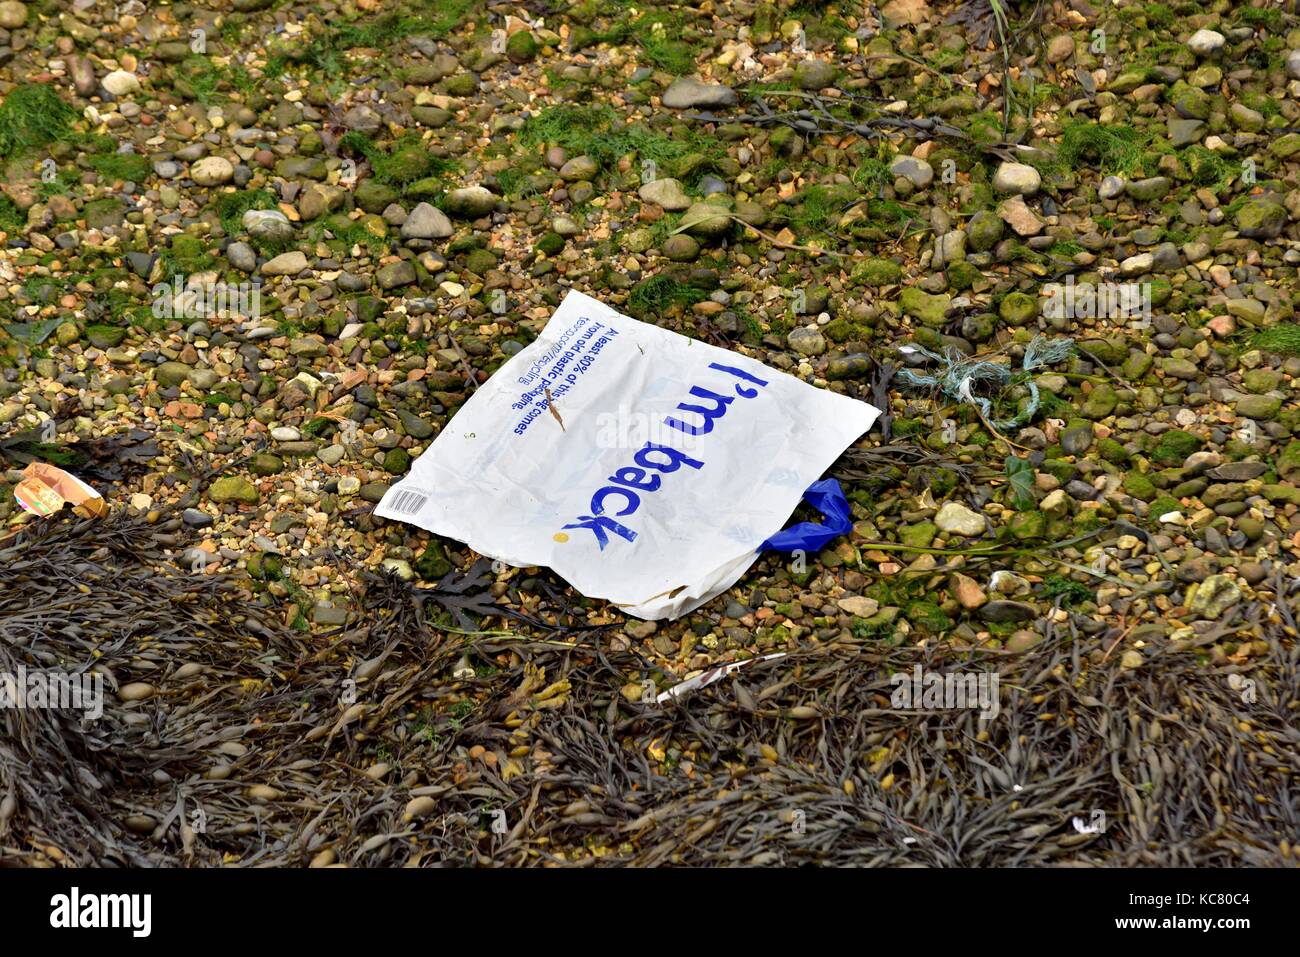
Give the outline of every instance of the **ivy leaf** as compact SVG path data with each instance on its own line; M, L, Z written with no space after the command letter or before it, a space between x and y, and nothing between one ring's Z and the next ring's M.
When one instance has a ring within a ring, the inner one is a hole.
M4 328L13 337L34 345L38 345L44 342L65 319L56 316L44 320L28 322L5 324Z
M1022 459L1015 456L1008 456L1005 462L1011 497L1011 502L1017 510L1023 510L1032 509L1036 504L1036 499L1033 493L1035 474L1033 467L1028 460Z

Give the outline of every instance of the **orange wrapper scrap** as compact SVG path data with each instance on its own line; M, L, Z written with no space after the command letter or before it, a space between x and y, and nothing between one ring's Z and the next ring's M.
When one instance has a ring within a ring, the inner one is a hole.
M65 503L71 503L76 513L87 518L100 517L108 513L107 503L97 491L71 474L45 462L32 462L23 471L23 479L14 487L14 495L20 506L26 510L42 517L48 516L62 509Z

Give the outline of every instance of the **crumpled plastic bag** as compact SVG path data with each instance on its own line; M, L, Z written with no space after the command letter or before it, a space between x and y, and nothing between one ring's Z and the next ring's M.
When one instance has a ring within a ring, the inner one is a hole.
M479 553L515 566L549 566L587 597L604 599L643 619L675 618L698 607L736 583L763 549L816 551L850 527L848 505L834 480L816 481L845 448L870 428L881 411L866 403L819 389L743 355L708 345L628 317L581 293L570 291L537 340L509 360L463 405L403 479L390 488L374 512L463 542ZM781 528L804 496L828 518L826 524L804 523L783 532Z

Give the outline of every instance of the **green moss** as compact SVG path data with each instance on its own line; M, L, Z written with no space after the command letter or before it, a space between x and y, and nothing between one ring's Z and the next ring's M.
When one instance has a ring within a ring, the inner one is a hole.
M474 5L473 0L434 0L409 10L391 11L369 19L333 25L305 45L273 56L266 70L268 76L280 75L290 64L302 65L333 75L346 74L348 69L345 53L354 49L371 49L386 51L400 40L412 36L426 36L439 39L447 36L459 25Z
M1284 479L1289 481L1300 475L1300 441L1292 441L1276 459L1275 466L1276 472Z
M27 219L25 215L7 195L0 194L0 229L12 235L21 232L25 227Z
M247 189L234 192L223 193L218 196L216 206L222 226L227 235L236 235L243 230L242 219L247 211L261 209L273 209L277 207L276 197L267 189Z
M355 246L359 246L374 254L382 254L388 250L389 243L386 237L377 235L359 221L352 221L342 214L332 216L312 224L306 230L307 237L313 241L322 241L341 254L346 254Z
M206 106L225 98L217 94L223 78L220 70L207 56L193 55L175 65L172 71L172 84L177 93L189 97Z
M789 226L800 234L820 231L826 229L841 210L852 204L857 198L857 191L849 186L827 187L814 185L804 190L798 203L788 215Z
M631 39L640 47L643 59L652 66L678 76L694 73L697 48L683 38L683 18L678 14L665 11L650 11L635 21L630 28Z
M726 155L716 139L706 137L689 128L674 130L672 135L654 130L640 122L626 123L625 118L607 106L556 105L547 107L526 121L517 134L517 142L531 154L544 146L559 145L572 156L589 155L605 170L615 169L621 157L633 154L641 161L649 160L656 165L655 176L681 175L684 164L690 161L690 172L703 173Z
M1078 471L1077 465L1058 458L1049 458L1044 460L1039 469L1055 477L1061 484L1065 484L1075 477ZM1055 451L1059 451L1059 446Z
M122 201L114 197L103 197L85 204L81 213L88 223L93 224L105 217L111 216L114 212L122 208Z
M97 155L89 158L90 165L107 181L130 181L139 184L147 178L150 172L150 163L146 157L133 153L112 153L104 155Z
M162 251L159 257L162 267L162 274L165 282L177 277L183 277L214 268L216 264L216 258L206 250L202 241L195 237L182 234L173 237L170 246Z
M1233 23L1240 25L1262 28L1269 32L1275 33L1280 32L1283 22L1283 12L1279 9L1265 7L1261 8L1246 6L1242 6L1232 12Z
M916 524L904 526L899 529L899 537L902 542L910 547L923 548L930 547L938 532L937 526L931 522L925 521Z
M1070 579L1058 574L1050 574L1043 580L1043 597L1051 602L1059 599L1062 607L1070 608L1092 599L1094 590L1087 584Z
M1183 512L1183 506L1179 500L1167 495L1163 495L1156 498L1150 503L1149 512L1149 520L1154 523L1158 521L1159 517L1170 512Z
M534 59L538 50L538 44L528 30L519 30L510 36L506 45L506 54L513 63L527 63Z
M891 285L900 282L902 275L902 267L891 260L880 258L867 260L854 268L851 274L851 279L855 282L875 286Z
M554 232L550 232L541 237L534 247L539 251L549 256L553 256L561 250L565 246L565 241L564 237Z
M1061 143L1057 153L1058 162L1067 170L1078 168L1082 165L1092 166L1105 174L1123 174L1132 172L1140 165L1150 137L1129 126L1076 123L1066 127L1062 132Z
M931 634L938 634L951 628L955 622L935 603L927 600L916 600L907 604L903 614L912 625Z
M537 171L511 167L499 171L496 175L497 185L502 195L511 198L525 198L536 195L546 190L546 183L535 175Z
M1009 526L1012 536L1019 540L1027 540L1043 538L1046 533L1047 527L1047 518L1042 512L1036 511L1021 511L1013 514Z
M381 148L368 136L357 131L351 131L343 136L339 144L340 150L368 160L378 181L403 188L428 180L437 180L440 188L442 179L460 170L457 161L431 154L418 135L407 135L400 139L387 151Z
M1201 447L1202 441L1194 435L1174 428L1162 434L1151 453L1151 458L1156 464L1173 467L1181 466L1186 458Z
M447 557L444 547L435 539L431 539L426 547L413 564L415 570L423 581L436 581L451 571L453 566Z
M1125 476L1122 483L1124 490L1134 497L1149 502L1157 496L1157 490L1153 482L1146 476L1136 471L1130 471Z
M668 276L661 274L641 281L631 290L627 306L633 317L647 321L654 321L658 315L673 305L678 305L688 307L703 300L706 296L703 290L677 281Z
M62 100L51 86L44 84L26 84L15 88L6 95L0 106L0 155L6 156L17 151L42 148L53 142L68 139L71 134L72 124L78 115L74 109Z
M1279 323L1256 333L1250 340L1251 347L1286 357L1300 356L1300 323Z
M861 158L849 177L854 186L867 197L873 197L879 194L881 188L892 183L893 177L889 170L889 164L887 160L875 155L868 155Z
M1193 184L1197 186L1208 186L1215 190L1221 189L1229 183L1234 175L1234 170L1221 156L1200 145L1192 145L1179 152L1178 156Z
M850 341L865 341L870 337L871 331L869 327L841 318L832 321L822 329L824 336L832 342L839 343Z
M1122 464L1128 461L1130 456L1126 448L1120 443L1112 438L1108 437L1101 440L1098 444L1098 450L1104 460L1114 464Z

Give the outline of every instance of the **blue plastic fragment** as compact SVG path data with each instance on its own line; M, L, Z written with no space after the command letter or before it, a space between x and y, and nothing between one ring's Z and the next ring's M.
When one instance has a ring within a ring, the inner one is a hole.
M792 552L797 551L818 552L836 538L849 532L852 527L849 504L837 480L833 479L824 479L813 483L804 492L803 499L825 517L825 523L802 522L775 534L760 545L758 551Z

